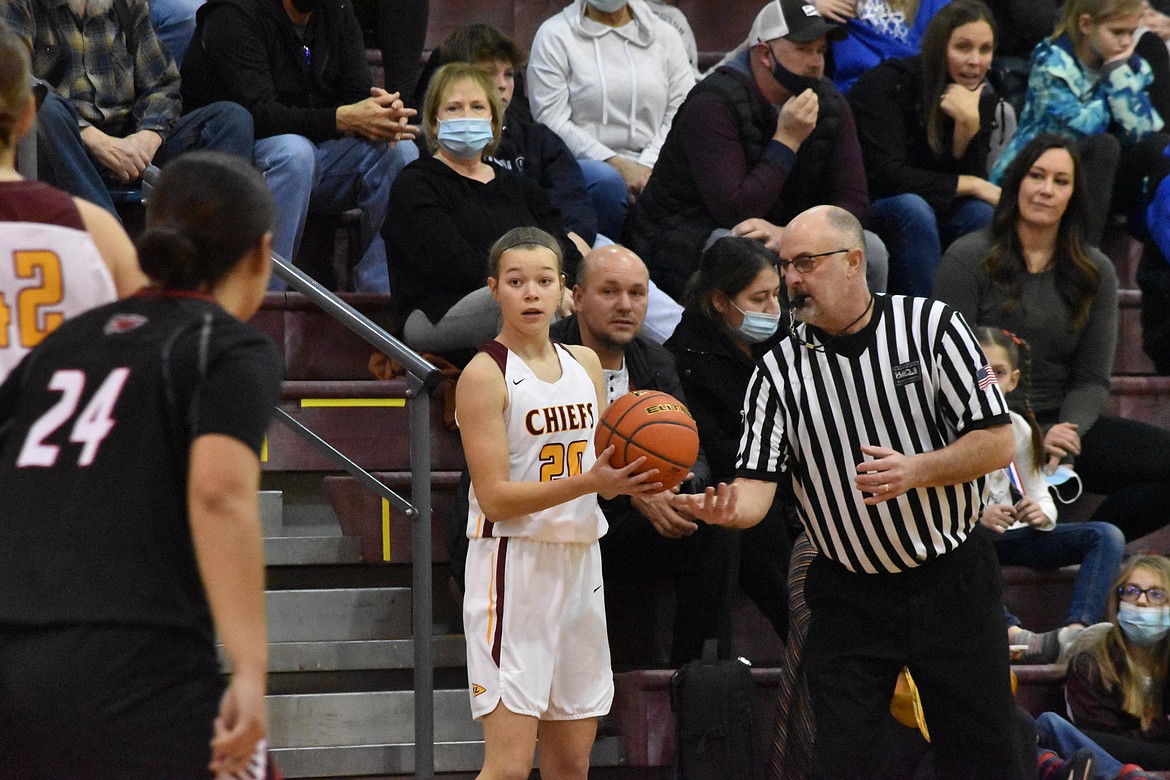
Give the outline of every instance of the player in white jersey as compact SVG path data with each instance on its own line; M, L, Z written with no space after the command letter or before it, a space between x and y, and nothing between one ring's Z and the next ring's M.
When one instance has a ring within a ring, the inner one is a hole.
M65 319L133 292L147 284L132 244L118 221L105 210L40 182L23 179L15 168L16 144L31 128L35 118L35 101L30 88L27 51L21 42L5 30L0 30L0 382L30 349L38 344Z
M632 494L660 489L654 469L635 476L644 458L617 470L608 465L612 447L594 456L592 436L606 400L600 361L589 348L553 346L548 329L564 291L560 245L538 227L509 230L494 246L489 256L488 285L502 312L501 334L470 361L457 386L457 414L471 481L464 615L472 712L485 728L485 760L481 778L528 776L539 734L541 776L585 779L599 716L608 712L614 691L606 631L598 539L606 529L595 495Z

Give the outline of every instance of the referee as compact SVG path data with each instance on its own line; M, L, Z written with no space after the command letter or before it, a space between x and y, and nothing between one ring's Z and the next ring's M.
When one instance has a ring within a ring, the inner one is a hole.
M755 524L769 507L782 472L789 471L807 532L820 554L807 572L806 595L811 614L805 663L817 731L810 775L815 778L869 778L881 773L874 766L882 724L900 668L908 665L919 687L939 778L1023 778L1010 686L999 567L990 543L976 533L985 474L1011 462L1013 445L1007 407L978 344L960 315L945 305L928 299L870 294L866 286L863 229L854 217L839 207L818 206L795 217L782 234L781 263L793 314L801 323L761 361L748 387L736 482L693 496L678 495L676 503L707 522L743 527Z

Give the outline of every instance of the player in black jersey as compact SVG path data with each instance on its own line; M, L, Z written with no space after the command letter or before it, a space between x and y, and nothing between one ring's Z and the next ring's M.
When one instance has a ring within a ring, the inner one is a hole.
M256 312L267 286L274 206L259 173L225 155L199 151L169 163L151 203L151 224L138 242L141 265L154 284L135 296L93 310L66 322L23 360L0 389L0 778L199 778L245 771L265 734L266 646L263 557L258 507L259 451L283 372L276 349L265 335L244 322ZM225 689L213 647L217 632L231 662L234 675Z

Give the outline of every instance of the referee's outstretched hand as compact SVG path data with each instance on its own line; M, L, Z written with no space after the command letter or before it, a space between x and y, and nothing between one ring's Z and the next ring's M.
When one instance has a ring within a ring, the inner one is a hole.
M737 499L738 489L735 483L721 483L716 487L710 486L701 494L679 494L674 496L672 503L679 512L714 525L733 525L737 519Z

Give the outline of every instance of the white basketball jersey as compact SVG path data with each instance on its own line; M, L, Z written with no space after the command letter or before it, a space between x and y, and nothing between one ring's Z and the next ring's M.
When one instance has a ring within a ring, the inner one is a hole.
M595 463L594 434L599 411L595 386L585 369L564 346L555 345L561 366L561 376L556 382L548 383L539 379L522 359L494 341L484 347L503 367L508 400L504 413L510 462L509 479L514 482L551 481L587 471ZM595 494L588 494L551 508L496 523L484 517L473 486L469 492L470 504L467 533L470 538L508 536L523 537L538 541L588 543L595 542L608 528Z
M12 371L26 353L38 344L66 319L116 299L116 290L110 273L90 235L83 230L46 223L0 221L0 382Z

